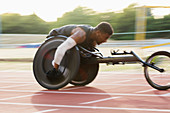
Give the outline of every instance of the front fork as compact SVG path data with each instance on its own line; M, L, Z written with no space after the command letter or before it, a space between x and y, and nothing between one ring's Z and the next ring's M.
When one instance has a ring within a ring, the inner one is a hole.
M132 51L131 50L131 54L139 60L139 63L140 61L143 65L143 67L146 67L147 66L152 68L162 73L162 72L166 71L165 70L156 66L152 64L147 63L145 62Z

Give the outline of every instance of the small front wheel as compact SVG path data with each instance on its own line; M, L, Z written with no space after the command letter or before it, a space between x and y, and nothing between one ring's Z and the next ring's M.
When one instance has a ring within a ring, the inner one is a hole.
M144 71L145 77L147 81L152 87L157 89L160 90L166 90L170 88L170 53L166 51L160 51L153 53L146 61L146 63L148 63L152 65L156 66L161 69L164 69L164 72L160 72L154 69L147 66L144 67Z

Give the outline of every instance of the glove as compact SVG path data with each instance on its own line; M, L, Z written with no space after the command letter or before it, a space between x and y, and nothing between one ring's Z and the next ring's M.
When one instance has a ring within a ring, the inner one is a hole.
M51 80L56 79L57 79L62 76L62 74L60 70L56 70L54 67L52 70L50 70L46 73L46 77Z

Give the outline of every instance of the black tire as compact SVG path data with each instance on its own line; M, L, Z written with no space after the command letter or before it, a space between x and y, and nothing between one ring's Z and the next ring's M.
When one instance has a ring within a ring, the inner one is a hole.
M80 64L80 67L78 73L75 77L70 83L71 84L77 86L84 86L92 82L96 77L98 73L99 68L99 64Z
M162 73L158 71L147 66L144 67L144 71L145 77L147 81L152 87L157 89L160 90L166 90L170 88L170 53L165 51L160 51L153 53L146 61L146 63L148 63L156 66L160 68L162 68L166 71Z
M57 48L66 38L60 37L54 37L48 39L41 45L36 54L34 58L33 65L33 69L34 75L38 83L43 87L49 89L58 89L63 87L67 85L74 77L77 73L79 68L80 62L80 57L78 49L76 46L71 49L67 51L63 59L62 59L60 67L59 67L62 72L63 70L63 76L56 80L49 80L46 76L46 72L53 68L52 63L52 61L54 57L55 51Z

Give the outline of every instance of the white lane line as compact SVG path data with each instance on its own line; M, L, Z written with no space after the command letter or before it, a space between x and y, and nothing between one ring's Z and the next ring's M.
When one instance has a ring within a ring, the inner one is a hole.
M128 86L150 86L147 84L122 84L108 83L105 84L101 83L94 83L96 84L91 83L94 85L115 85ZM33 82L25 82L17 81L19 82L13 81L0 81L0 83L19 83L17 84L22 83L33 84L37 84L39 83Z
M46 90L48 91L39 91L38 93L43 93L58 94L70 94L85 95L115 95L119 96L117 95L122 96L138 96L149 97L153 97L162 96L169 97L170 95L164 95L160 94L162 95L150 94L143 94L129 93L102 93L88 92L72 92L68 91L70 92L64 91L65 92L59 91L52 91ZM0 91L9 92L25 92L29 93L27 92L37 93L37 91L38 90L33 91L35 90L12 90L0 89Z
M87 88L83 86L82 87L78 87L70 88L61 89L61 91L66 90L72 90L76 89Z
M144 78L125 78L113 77L115 78L111 78L115 80L128 80L126 79L130 80L128 79L132 80L134 79L137 80L144 80ZM103 77L99 76L103 79L111 79L108 77Z
M0 99L1 100L7 100L20 98L29 97L37 95L43 95L41 94L32 94L30 95L26 95L13 97L6 98Z
M33 84L23 84L21 85L13 85L1 87L2 88L11 88L23 86L28 86Z
M107 85L120 86L149 86L149 84L118 84L106 83L105 84L99 83L94 83L96 84L91 83L95 86L98 85L103 85L101 86Z
M101 83L94 83L96 84L91 83L94 85L115 85L128 86L150 86L147 84L122 84L108 83L105 84ZM17 84L22 83L33 84L37 84L39 83L33 82L22 82L18 81L20 82L12 81L0 81L0 83L19 83Z
M89 104L101 102L113 99L122 98L120 97L109 97L111 98L107 98L98 100L86 102L80 103L81 104Z
M47 107L52 107L67 108L74 108L79 109L77 108L82 109L80 108L87 109L98 109L102 110L100 109L107 110L125 110L140 111L155 111L166 112L170 112L170 109L151 109L147 108L149 109L145 108L127 108L113 107L104 107L100 106L102 107L98 106L82 106L68 105L61 105L47 104L39 104L25 103L18 103L4 102L0 102L1 105L13 105L28 106L32 106Z
M170 93L165 93L167 94L161 94L164 96L170 96Z
M134 93L143 93L153 91L158 89L150 89L148 90L138 91Z
M137 72L129 72L125 74L126 73L120 72L110 71L108 71L104 72L99 72L99 74L105 74L101 76L110 76L108 75L104 75L107 74L114 74L118 76L121 75L121 76L134 75L143 75L143 73L140 73L140 74Z
M22 83L26 84L24 83L33 84L38 84L35 82L27 82L15 81L0 81L0 83Z
M24 72L23 74L19 75L11 75L13 74L9 75L5 74L7 75L1 75L0 79L1 78L6 78L7 80L7 78L11 79L16 77L27 78L33 79L30 77L34 77L33 76L29 74L27 75L22 75L25 74ZM1 74L1 73L0 72L0 74Z
M9 73L14 72L22 73L25 72L23 73L27 72L31 72L33 71L25 70L0 70L0 72L11 72Z
M126 80L113 82L111 83L119 83L132 81L136 80L138 79L133 79L129 80Z
M33 113L44 113L54 111L60 110L58 109L48 109L50 110L46 110L35 112Z

